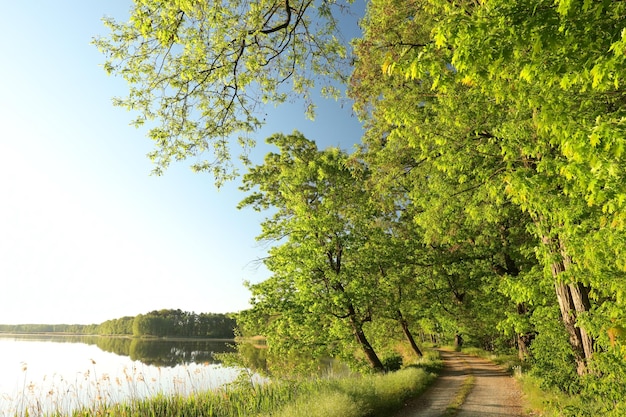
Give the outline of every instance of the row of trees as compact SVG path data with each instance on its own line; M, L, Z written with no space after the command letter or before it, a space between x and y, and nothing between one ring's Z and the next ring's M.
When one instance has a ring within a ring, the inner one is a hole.
M233 339L236 320L227 314L186 312L179 309L164 309L134 316L127 316L120 318L108 320L100 324L82 325L55 324L57 325L40 324L0 325L0 332L29 333L62 333L92 335L130 335L139 337L144 336L170 337L209 338Z
M94 334L94 328L98 325L86 325L74 324L70 325L66 324L20 324L14 325L0 324L0 332L5 333L59 333L82 334Z
M139 315L134 318L131 327L133 336L147 336L192 337L215 338L223 338L230 339L234 338L234 330L236 326L236 320L227 315L207 313L196 314L179 310L160 310L148 313L144 315Z
M322 150L298 133L274 136L268 140L279 148L245 175L243 189L249 195L240 206L272 211L259 238L274 242L265 264L273 274L269 280L251 286L253 308L241 314L242 329L267 335L269 350L286 358L297 352L361 360L376 371L384 367L380 356L395 328L419 354L412 331L458 335L490 349L515 345L550 386L607 400L591 413L625 413L626 345L622 342L626 320L626 171L624 162L626 107L626 1L578 0L370 0L362 23L362 38L355 40L348 91L366 128L361 147L351 155L336 149ZM180 160L212 148L217 155L213 162L196 164L196 169L212 169L219 181L230 174L227 136L239 132L245 137L262 124L254 112L262 101L284 102L284 82L292 80L294 94L314 86L316 73L345 81L345 48L336 42L336 12L346 5L328 1L264 0L249 7L187 1L173 2L137 1L128 25L108 21L112 35L96 42L107 55L107 70L122 74L131 84L130 96L117 103L141 112L138 122L157 117L163 125L150 130L158 172L173 158Z
M492 287L508 300L498 327L505 331L514 331L521 346L537 335L530 349L538 373L564 389L577 390L583 385L591 395L622 399L624 393L613 382L626 376L625 350L619 337L625 319L624 292L624 223L626 195L624 176L625 57L626 35L623 24L626 8L623 2L583 2L571 1L403 2L384 0L371 3L364 24L364 35L355 48L359 58L349 87L359 113L367 122L368 131L364 140L364 158L385 187L402 187L414 221L425 229L422 240L432 245L432 237L445 242L468 259L479 245L502 246L496 254L502 260L492 268L499 277ZM601 375L600 383L586 384ZM463 276L471 276L472 270L464 269Z
M251 310L240 313L239 322L245 334L260 333L267 336L270 350L284 361L292 354L305 352L313 357L338 356L351 363L362 361L375 371L385 370L380 351L385 355L393 340L404 339L416 355L422 355L413 333L445 333L449 339L459 334L487 348L518 342L522 356L527 354L527 342L533 337L530 329L514 332L513 325L526 320L527 306L508 297L500 291L500 284L517 280L522 273L536 274L536 261L528 250L533 238L526 230L526 216L503 201L488 209L478 193L462 193L449 202L438 199L432 192L454 190L449 179L432 171L414 179L433 191L411 200L408 175L391 180L372 171L367 150L350 155L335 148L318 150L316 144L297 133L290 135L276 134L267 141L277 146L280 152L268 154L263 164L253 168L244 177L244 190L251 193L240 205L258 210L273 209L273 215L264 222L260 239L274 242L265 264L274 275L263 283L248 285L253 295ZM506 338L497 329L499 325L509 333ZM469 215L466 210L477 210L477 204L484 209Z

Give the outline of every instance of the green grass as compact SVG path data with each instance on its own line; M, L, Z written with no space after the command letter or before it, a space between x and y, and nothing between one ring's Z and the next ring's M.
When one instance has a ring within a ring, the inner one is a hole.
M383 416L400 409L404 404L406 400L419 394L434 380L435 375L418 368L408 368L384 375L375 375L356 378L346 378L329 381L306 393L270 415L280 417L350 417Z
M560 415L555 408L551 410L551 404L565 400L564 395L560 395L555 392L551 393L547 392L540 387L540 382L538 379L528 375L523 375L517 378L522 388L523 393L525 400L525 405L528 410L533 412L533 414L545 417L557 417Z
M417 363L399 371L380 375L353 376L341 378L323 378L298 381L278 381L255 385L244 377L234 383L217 390L185 396L158 396L148 399L137 399L115 404L96 403L71 413L76 417L108 416L131 417L172 417L181 415L215 417L239 417L243 416L260 417L380 417L389 415L402 407L407 400L420 394L437 377L433 371L438 371L443 366L434 351ZM51 414L56 417L63 413Z
M460 407L464 404L467 397L472 390L475 384L475 375L468 375L464 380L460 388L455 397L447 407L444 413L444 417L450 417L456 415Z

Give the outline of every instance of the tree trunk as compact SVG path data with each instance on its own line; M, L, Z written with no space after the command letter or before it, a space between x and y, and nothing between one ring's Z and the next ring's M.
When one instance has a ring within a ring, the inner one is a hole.
M530 355L529 346L534 337L534 333L528 333L516 334L516 342L518 349L518 356L521 361L525 361ZM529 312L525 303L517 303L517 311L518 315L523 316Z
M574 284L569 284L571 294L575 309L578 313L590 311L591 307L588 295L589 295L590 288L580 283L576 283ZM593 353L593 340L583 327L579 327L585 358L590 359Z
M518 356L520 360L521 361L525 361L530 355L529 349L529 345L527 342L527 335L523 334L517 334L516 337L516 343L518 347Z
M384 367L373 348L369 342L363 330L363 323L367 321L371 321L371 317L364 319L358 318L354 304L346 294L346 302L347 314L343 317L348 319L356 340L362 349L368 362L374 371L379 372L384 372ZM341 252L340 250L336 261L333 262L332 253L328 253L329 263L338 276L341 266ZM334 284L333 288L338 292L345 295L345 289L340 281Z
M518 356L521 361L525 361L530 355L529 347L534 337L534 333L532 332L521 333L516 333L515 342L518 348ZM507 274L513 277L517 277L520 273L520 269L508 252L504 252L505 267L496 264L494 267L496 273L501 276ZM520 316L525 316L528 312L528 306L524 303L517 303L517 314ZM502 235L502 241L505 246L508 242L506 235Z
M399 310L397 311L398 317L398 321L399 321L405 336L414 352L419 356L417 357L422 357L423 354L417 345L411 333L409 328L408 323L404 318Z
M589 300L589 294L590 288L580 283L573 283L568 284L574 308L578 315L580 313L590 311L591 307L591 304ZM579 328L584 355L587 360L593 355L593 341L591 337L584 328L580 327ZM571 268L572 262L571 257L564 254L564 266L566 270Z
M561 274L571 268L573 262L564 244L558 236L553 238L544 233L542 242L553 256L559 256L560 260L554 260L551 265L551 271L554 282L556 294L564 326L569 336L569 342L572 348L577 369L577 373L582 376L588 373L588 361L593 353L593 341L589 334L584 329L577 325L577 318L579 314L589 311L591 306L588 296L589 288L579 282L565 283Z
M353 329L354 335L357 341L361 347L363 351L368 362L374 371L379 372L384 372L384 367L382 363L378 357L375 351L369 342L364 332L362 327L362 323L359 322L354 315L350 316L350 321Z
M559 275L564 272L571 263L571 258L564 254L563 261L555 262L551 265L552 275L555 281L555 289L564 326L569 336L570 345L572 346L577 368L577 374L582 375L587 374L587 360L592 356L592 339L584 329L578 326L576 322L578 314L589 310L590 306L588 295L589 289L582 284L578 283L565 284Z
M463 343L463 339L461 335L457 333L454 338L454 345L455 351L461 351L461 350Z

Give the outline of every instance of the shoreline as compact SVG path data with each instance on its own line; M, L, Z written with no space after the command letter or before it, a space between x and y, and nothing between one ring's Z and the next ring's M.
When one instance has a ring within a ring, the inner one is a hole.
M111 338L132 339L157 341L161 340L166 341L204 341L227 342L236 342L236 338L219 338L197 337L192 337L166 336L162 337L152 336L115 335L88 334L78 333L54 332L4 332L0 331L0 337L11 336L41 336L64 337L98 337Z

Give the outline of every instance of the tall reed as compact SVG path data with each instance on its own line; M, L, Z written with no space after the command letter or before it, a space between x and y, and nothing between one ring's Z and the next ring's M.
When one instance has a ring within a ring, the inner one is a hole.
M217 389L204 389L193 381L193 372L188 372L189 381L176 381L181 387L180 391L169 394L158 393L158 385L151 389L150 396L146 398L146 387L150 385L139 369L128 370L125 382L119 378L113 380L106 374L97 375L94 370L87 371L71 383L53 378L37 390L30 384L25 384L23 390L25 395L7 416L51 416L98 417L102 416L129 417L172 417L176 416L237 417L247 416L256 417L274 416L281 417L362 417L385 416L400 408L407 398L418 395L436 377L431 371L440 364L435 357L431 356L415 365L396 372L380 375L332 377L283 381L267 381L260 383L257 377L243 370L236 380ZM131 399L120 397L115 387L124 384L131 393ZM78 392L84 392L87 384L88 397L79 398Z

